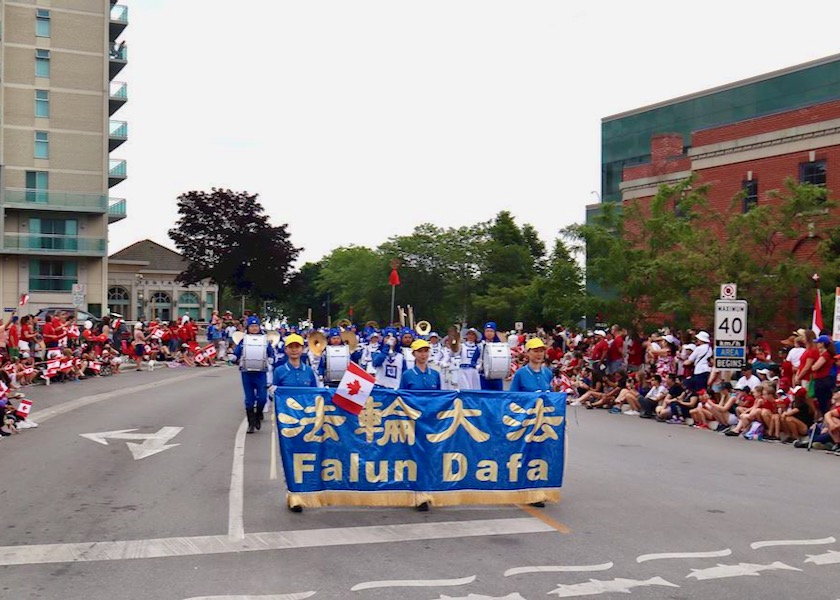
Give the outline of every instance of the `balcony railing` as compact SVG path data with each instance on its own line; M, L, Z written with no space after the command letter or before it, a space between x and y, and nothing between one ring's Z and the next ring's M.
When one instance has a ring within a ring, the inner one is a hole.
M104 195L33 189L6 188L4 195L3 204L12 207L29 208L53 210L63 210L93 212L106 212L108 205L108 198Z
M71 254L103 256L106 251L108 241L104 238L85 237L65 235L41 234L21 234L5 233L3 237L3 246L2 251L6 253L37 254Z
M109 152L112 152L126 141L128 137L128 126L126 121L116 121L112 120L109 124Z
M109 64L109 79L112 81L127 64L128 56L127 47L124 42L117 43L112 41L109 53L110 57Z
M120 177L125 178L127 175L127 164L125 160L117 159L110 159L109 162L109 177Z
M124 82L110 82L110 98L120 100L128 100L127 88L127 84Z
M118 61L128 61L127 52L127 46L123 43L118 44L114 43L111 48L110 53L110 59Z
M128 24L128 6L116 4L111 7L110 14L110 20L113 21Z
M126 203L126 199L116 198L109 198L108 215L108 219L109 223L114 223L127 217Z

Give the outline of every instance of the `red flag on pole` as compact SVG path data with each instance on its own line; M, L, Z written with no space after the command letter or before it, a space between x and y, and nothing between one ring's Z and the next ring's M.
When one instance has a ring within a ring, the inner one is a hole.
M811 329L813 330L816 336L819 336L824 328L824 324L822 315L821 298L820 290L819 287L816 291L816 295Z
M393 286L397 286L400 285L400 279L397 271L396 268L392 268L392 270L389 277L389 285Z

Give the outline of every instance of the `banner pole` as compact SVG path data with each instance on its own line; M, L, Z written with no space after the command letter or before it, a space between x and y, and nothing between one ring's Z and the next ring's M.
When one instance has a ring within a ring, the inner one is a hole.
M394 314L395 292L395 285L392 285L391 303L390 310L390 320L388 326L390 327L394 322Z

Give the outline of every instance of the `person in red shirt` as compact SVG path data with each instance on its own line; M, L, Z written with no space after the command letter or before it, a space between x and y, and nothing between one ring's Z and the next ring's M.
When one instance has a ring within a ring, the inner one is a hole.
M595 364L606 360L609 347L609 343L606 339L606 333L602 330L595 330L594 335L596 342L591 351L590 358Z
M813 381L814 381L814 395L821 414L825 413L830 409L832 392L835 384L835 377L831 375L831 371L834 364L834 346L830 337L826 335L821 335L816 341L815 347L818 353L817 358L810 367ZM803 358L807 357L807 351Z
M14 359L19 357L19 346L20 334L18 322L18 316L14 314L7 325L8 347L10 357Z
M42 332L46 348L49 349L58 347L58 340L60 336L56 333L56 328L53 322L53 317L49 315L45 316L45 321Z
M805 332L805 350L800 359L799 367L794 377L793 385L800 385L807 388L809 383L812 378L812 372L811 368L819 356L819 351L814 343L816 335L811 330Z
M611 329L611 334L612 338L609 342L609 345L606 356L607 364L607 373L612 374L624 370L624 337L620 328L615 324Z

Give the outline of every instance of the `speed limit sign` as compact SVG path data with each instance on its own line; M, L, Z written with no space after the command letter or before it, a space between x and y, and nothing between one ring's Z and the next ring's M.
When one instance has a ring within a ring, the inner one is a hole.
M747 302L743 300L717 300L715 304L714 356L715 360L715 367L719 369L741 369L746 365L747 315Z

